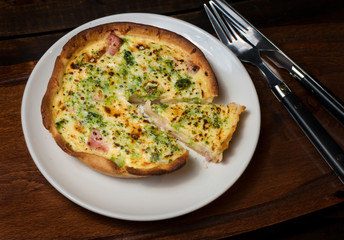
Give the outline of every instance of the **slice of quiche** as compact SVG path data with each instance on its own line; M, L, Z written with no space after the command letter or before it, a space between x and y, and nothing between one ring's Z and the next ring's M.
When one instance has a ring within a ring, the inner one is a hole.
M155 124L169 132L181 141L194 150L205 156L206 160L214 162L218 162L222 161L223 151L228 148L229 143L236 129L239 119L240 114L245 110L244 106L232 103L227 106L209 103L210 104L198 104L182 103L168 104L160 103L152 104L148 101L143 108L145 112Z

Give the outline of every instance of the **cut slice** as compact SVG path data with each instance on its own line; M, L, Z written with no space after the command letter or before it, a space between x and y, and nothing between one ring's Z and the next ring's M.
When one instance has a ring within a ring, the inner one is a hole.
M240 114L245 110L245 106L232 103L226 106L215 104L196 104L184 103L166 104L160 103L152 104L148 101L143 108L145 112L156 125L168 131L178 139L194 150L205 156L207 161L218 162L222 161L223 151L228 148L229 143L236 129L239 119Z

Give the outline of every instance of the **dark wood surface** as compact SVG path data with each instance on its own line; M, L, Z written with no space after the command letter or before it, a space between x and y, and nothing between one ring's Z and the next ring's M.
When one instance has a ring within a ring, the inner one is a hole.
M255 85L260 100L262 115L261 134L256 151L246 171L234 185L220 197L208 205L194 212L173 219L151 222L138 222L113 219L91 212L71 202L50 185L36 167L27 149L22 131L20 114L22 97L28 77L39 59L52 44L67 32L88 21L108 15L129 12L146 12L162 14L181 19L196 25L213 34L214 33L203 9L203 1L192 0L124 1L87 0L75 1L8 0L0 2L0 138L1 145L0 166L0 239L207 239L214 239L234 236L233 239L247 239L270 236L281 239L342 239L344 222L344 186L336 177L280 104L271 93L258 70L249 65L245 65ZM292 58L296 62L324 84L340 98L344 100L344 11L341 0L315 1L304 0L280 1L258 0L232 1L233 6ZM344 128L330 116L313 97L285 72L280 72L285 80L340 145L344 146Z

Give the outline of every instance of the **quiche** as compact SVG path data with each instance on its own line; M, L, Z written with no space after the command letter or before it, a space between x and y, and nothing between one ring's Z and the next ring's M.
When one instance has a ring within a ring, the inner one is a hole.
M229 143L237 127L240 114L245 110L245 106L239 105L235 103L231 103L226 106L212 103L206 104L196 104L182 103L168 104L160 103L152 104L148 101L145 105L145 111L153 122L159 126L172 134L191 148L206 157L206 160L214 162L218 162L222 161L223 151L228 148Z
M183 37L170 31L151 26L126 22L118 22L97 26L83 31L71 38L64 46L55 63L54 69L43 98L41 108L43 124L50 132L59 146L67 153L77 158L90 167L106 174L117 177L140 177L158 175L172 172L184 166L188 157L188 151L183 148L175 138L152 122L148 121L138 105L150 101L158 103L169 104L180 102L191 104L206 104L212 102L214 97L218 96L218 87L216 79L210 65L201 51L192 43Z

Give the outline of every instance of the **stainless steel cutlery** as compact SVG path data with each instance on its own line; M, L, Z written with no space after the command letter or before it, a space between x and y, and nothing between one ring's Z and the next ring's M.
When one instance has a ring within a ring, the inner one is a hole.
M223 1L219 0L211 0L209 3L210 8L205 4L204 6L207 14L220 40L242 61L255 65L261 72L264 76L271 90L277 98L283 105L314 146L344 184L344 152L339 146L293 92L270 68L260 56L263 51L270 59L289 71L291 75L300 80L313 94L317 96L320 100L337 119L343 124L344 122L344 108L341 100L328 91L323 85L317 82L291 60L270 41L233 9L230 5Z

